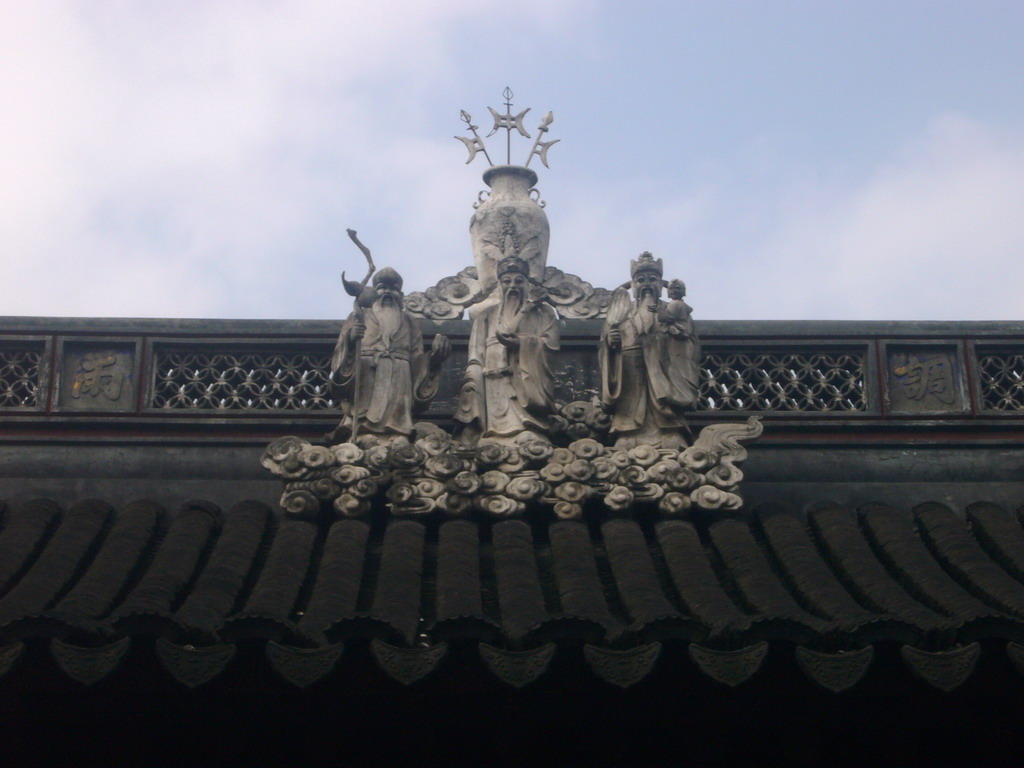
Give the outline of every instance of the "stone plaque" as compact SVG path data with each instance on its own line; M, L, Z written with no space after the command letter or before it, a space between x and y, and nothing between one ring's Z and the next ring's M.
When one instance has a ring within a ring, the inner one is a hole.
M59 404L62 409L88 411L134 411L136 386L135 364L136 348L134 344L109 344L73 341L64 344L59 397Z
M917 414L963 412L967 401L962 367L955 346L915 345L902 345L897 347L889 347L887 351L888 379L888 393L891 410L896 413Z

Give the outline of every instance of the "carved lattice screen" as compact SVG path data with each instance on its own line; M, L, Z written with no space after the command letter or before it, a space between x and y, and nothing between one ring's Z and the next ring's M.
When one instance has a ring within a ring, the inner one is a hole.
M38 404L38 395L40 379L40 367L42 356L42 346L12 345L0 346L0 408L35 408Z
M1024 352L1000 351L1002 352L978 353L977 366L980 385L980 403L983 410L1009 411L1024 410Z
M858 352L775 351L771 352L739 351L721 351L705 354L702 360L702 375L700 410L739 411L845 412L865 410L866 396L863 353Z
M265 410L323 410L335 407L328 380L328 359L318 353L284 353L258 350L242 353L219 350L213 351L161 350L157 354L152 406L157 408L182 409Z

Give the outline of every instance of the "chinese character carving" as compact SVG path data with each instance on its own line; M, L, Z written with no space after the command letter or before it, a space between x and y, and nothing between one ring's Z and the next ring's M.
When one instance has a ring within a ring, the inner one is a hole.
M903 357L907 361L894 367L893 372L900 380L903 395L910 400L922 401L930 395L946 405L954 405L956 393L951 363L946 355L919 358L916 354Z
M115 352L107 351L86 354L82 357L79 371L75 376L71 394L73 398L78 399L85 397L97 398L102 397L114 403L120 399L125 378L125 372Z

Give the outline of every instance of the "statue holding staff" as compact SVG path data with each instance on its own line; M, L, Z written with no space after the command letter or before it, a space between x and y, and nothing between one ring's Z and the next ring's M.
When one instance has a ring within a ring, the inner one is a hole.
M331 380L340 391L342 418L337 428L328 435L328 440L356 442L361 432L365 434L367 443L411 438L414 434L412 415L426 410L437 391L441 364L450 354L450 340L442 334L435 335L430 350L424 353L422 334L417 319L403 309L402 277L392 268L386 267L374 273L372 259L350 229L350 235L367 257L371 269L361 285L345 280L346 291L357 296L355 308L343 324L331 361ZM372 274L372 288L366 288Z

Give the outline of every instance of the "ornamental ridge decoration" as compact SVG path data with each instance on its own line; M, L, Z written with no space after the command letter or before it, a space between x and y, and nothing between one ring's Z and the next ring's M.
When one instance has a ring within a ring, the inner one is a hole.
M700 510L738 510L745 446L763 432L759 416L691 431L686 414L698 408L733 410L810 407L821 411L862 408L863 370L855 356L704 356L683 280L665 278L663 260L645 251L629 263L629 280L611 292L547 265L550 230L530 163L537 156L546 168L548 151L559 140L545 141L554 114L545 114L524 165L511 165L512 132L531 139L524 125L529 109L513 114L511 89L504 89L505 113L489 108L495 124L488 137L505 130L505 164L496 166L469 113L460 113L471 137L460 137L472 160L481 153L491 165L482 176L490 191L474 205L469 227L474 264L422 293L405 294L403 277L392 267L377 268L370 250L350 228L348 235L367 260L362 282L341 278L354 307L342 326L326 372L305 370L296 382L289 365L281 365L269 382L254 367L200 354L164 361L155 391L163 407L242 407L277 402L282 389L302 388L302 402L339 403L341 419L320 445L291 435L272 441L260 463L285 483L281 504L288 515L304 519L365 517L382 508L395 517L480 517L497 520L529 514L578 521L589 513L634 514L644 509L668 518ZM564 320L602 318L596 361L599 381L591 401L557 401L554 369ZM471 329L450 432L416 418L426 411L437 394L452 342L441 333L425 344L418 318L455 319L470 309Z
M364 518L383 504L393 516L416 518L439 516L450 518L481 517L498 520L521 516L530 509L548 510L556 519L580 520L589 504L616 514L646 507L665 517L679 517L692 509L733 511L743 506L738 491L743 474L738 465L748 456L743 444L754 440L763 432L760 420L754 415L744 423L716 424L704 428L694 445L681 449L664 449L645 444L619 450L587 437L562 448L538 440L513 446L483 441L472 451L458 447L448 434L438 429L410 443L379 444L366 448L348 442L324 447L290 435L273 441L262 455L262 465L286 484L280 503L288 515L303 519L318 519L326 508L337 518Z

